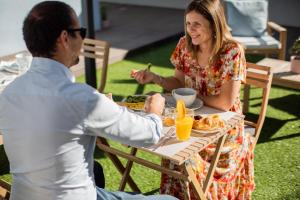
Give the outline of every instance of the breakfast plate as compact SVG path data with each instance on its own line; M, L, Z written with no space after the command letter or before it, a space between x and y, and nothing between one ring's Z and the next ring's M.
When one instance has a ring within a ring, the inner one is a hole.
M221 118L219 115L215 114L211 115L205 116L194 116L194 120L192 130L197 133L214 133L219 131L223 128L225 127L225 121L221 119Z
M122 100L123 101L118 104L124 106L125 106L130 109L132 110L139 111L143 111L144 109L145 102L148 96L149 95L130 95L128 96Z
M196 129L192 128L192 132L196 133L205 134L213 133L217 132L221 130L221 128L215 128L204 130Z

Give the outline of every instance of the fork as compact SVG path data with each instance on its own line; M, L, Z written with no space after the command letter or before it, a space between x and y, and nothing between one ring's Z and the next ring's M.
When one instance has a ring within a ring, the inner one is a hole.
M158 148L162 146L173 136L175 132L175 128L173 127L171 127L167 132L161 139L158 143L154 145L153 151L157 150Z
M150 69L152 65L153 64L149 63L148 62L147 71L150 71Z

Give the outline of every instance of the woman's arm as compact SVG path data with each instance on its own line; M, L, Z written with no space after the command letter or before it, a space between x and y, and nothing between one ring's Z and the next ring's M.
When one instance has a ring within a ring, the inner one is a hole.
M165 90L170 91L177 88L184 87L185 83L184 82L185 78L183 72L176 69L175 70L174 76L168 77L163 77L159 75L155 74L154 75L153 81L154 83L159 85L165 89Z
M163 77L148 70L143 70L136 72L132 75L140 84L145 84L151 82L152 82L159 85L165 89L165 90L170 91L177 88L184 87L184 76L185 76L183 72L176 69L175 70L174 76L167 77Z
M228 111L234 104L234 102L240 93L239 93L241 85L241 81L237 80L238 81L232 80L230 80L228 81L222 85L221 89L220 94L211 96L204 96L200 95L199 97L203 100L205 104L209 106L214 107L221 110Z

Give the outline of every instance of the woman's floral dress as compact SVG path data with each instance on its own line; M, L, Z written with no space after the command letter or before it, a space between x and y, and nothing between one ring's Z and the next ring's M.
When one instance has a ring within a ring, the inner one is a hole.
M254 189L254 179L253 150L252 139L249 134L244 134L243 123L229 131L224 145L221 151L221 154L211 186L207 195L207 199L220 200L242 200L251 199L251 194ZM214 64L210 66L199 66L196 60L192 58L186 47L186 40L184 36L180 40L171 56L171 61L177 69L181 71L185 74L185 86L193 88L201 95L218 95L223 84L230 80L244 81L246 73L245 69L246 63L242 49L237 43L229 43L225 45L218 61ZM184 182L162 173L161 185L160 192L164 194L169 194L180 199L196 199L193 193L193 189ZM213 154L215 150L216 144L212 144L198 154L193 157L192 164L193 168L201 185L203 185ZM241 104L238 96L230 111L241 113ZM162 165L174 170L181 170L169 160L163 160ZM188 191L186 197L184 191Z

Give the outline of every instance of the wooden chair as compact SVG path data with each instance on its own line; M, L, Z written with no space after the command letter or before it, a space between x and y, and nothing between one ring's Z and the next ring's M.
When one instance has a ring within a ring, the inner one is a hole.
M245 2L237 0L236 1L230 0L221 0L224 10L227 22L231 29L234 39L241 43L246 49L246 53L253 54L261 54L266 56L276 54L278 59L284 60L286 52L287 29L271 21L268 21L268 2L247 1ZM264 25L266 29L266 34L255 34L251 31L248 30L254 28L258 29L254 31L261 32L263 27ZM274 38L274 33L277 33L279 37L278 39ZM253 24L257 24L254 27Z
M236 40L240 42L245 48L245 52L249 54L261 54L266 56L274 54L277 55L277 59L285 60L286 48L287 34L287 30L283 27L279 25L274 22L269 21L268 23L267 21L267 30L268 34L266 36L258 37L249 37L233 36ZM273 36L276 31L279 35L279 40L275 39Z
M245 115L248 111L249 103L250 90L250 86L254 86L260 88L262 88L262 101L258 119L256 122L245 120L245 132L249 133L255 137L255 143L256 145L258 139L265 119L268 102L270 90L271 88L272 78L273 74L271 70L271 67L263 66L248 62L247 65L247 69L246 82L244 86L244 95L243 112Z
M96 61L97 69L99 66L102 70L100 84L98 88L99 93L100 92L103 92L106 84L107 75L107 71L109 54L109 46L108 42L99 40L91 39L85 38L87 39L84 39L82 47L81 55L85 57L95 59Z
M9 200L11 188L11 185L5 181L0 179L0 200Z

